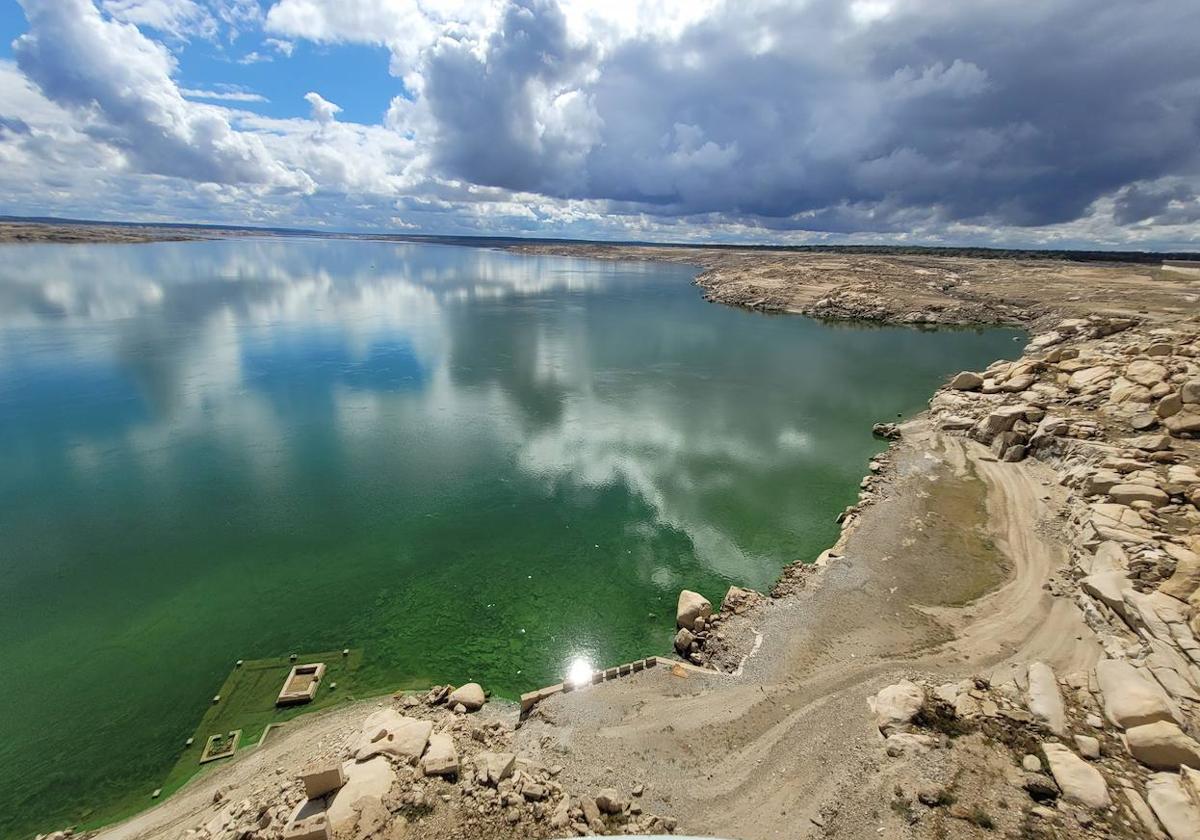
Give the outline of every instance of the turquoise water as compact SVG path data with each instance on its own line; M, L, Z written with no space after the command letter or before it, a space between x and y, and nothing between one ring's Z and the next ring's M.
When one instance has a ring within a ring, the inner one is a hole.
M676 593L685 585L718 600L729 583L768 588L784 563L814 557L836 537L835 514L854 499L868 458L883 448L870 434L871 423L918 411L945 375L1019 352L1011 330L941 331L826 325L799 317L769 317L703 302L686 267L532 258L469 248L326 240L244 240L107 246L4 246L0 250L0 659L9 689L0 694L0 836L99 817L116 802L141 802L161 781L234 660L351 646L365 650L360 683L373 690L473 679L508 697L556 680L575 656L603 666L670 649Z

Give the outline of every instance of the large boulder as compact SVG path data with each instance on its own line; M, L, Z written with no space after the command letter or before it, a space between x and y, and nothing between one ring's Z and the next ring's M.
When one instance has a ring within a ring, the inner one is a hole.
M1178 413L1182 409L1183 405L1180 395L1177 393L1170 393L1163 397L1158 403L1155 409L1155 413L1158 418L1163 419L1170 417Z
M1185 405L1183 409L1172 416L1165 419L1162 424L1173 434L1178 435L1184 433L1195 433L1200 432L1200 410L1192 405Z
M1123 477L1113 469L1100 469L1086 478L1081 485L1081 489L1085 495L1095 495L1106 494L1112 488L1123 483Z
M1119 376L1111 387L1109 400L1114 404L1131 403L1148 403L1153 400L1149 389Z
M425 776L453 776L459 773L459 759L452 736L446 733L435 733L430 736L428 747L421 761L421 766Z
M1125 734L1125 740L1131 755L1140 762L1151 768L1160 770L1175 769L1182 765L1200 770L1200 743L1183 732L1175 722L1159 721L1128 729Z
M688 590L681 590L677 604L677 627L693 630L697 618L708 618L712 613L712 606L710 601L698 593Z
M486 696L481 686L477 683L467 683L450 693L447 699L447 705L452 709L458 704L462 705L469 711L477 711L486 703Z
M1166 505L1170 500L1167 494L1158 488L1147 485L1130 483L1114 485L1108 491L1109 497L1118 504L1130 505L1138 501L1144 501L1156 508Z
M876 719L876 723L880 731L886 735L909 724L919 711L925 701L925 694L921 687L911 681L905 680L899 683L885 687L876 695L868 700L868 704Z
M1182 403L1187 404L1200 404L1200 379L1193 379L1183 383L1180 391L1180 395Z
M1148 388L1152 387L1165 379L1167 372L1166 368L1157 363L1146 360L1135 360L1126 369L1124 377Z
M358 813L354 806L362 797L371 797L384 798L396 780L397 774L390 761L385 756L379 755L361 763L349 762L344 765L346 782L328 801L327 814L335 834L353 829L356 822Z
M1103 696L1104 713L1114 725L1126 729L1160 721L1174 721L1171 707L1162 689L1147 676L1124 660L1105 659L1098 662L1096 666L1097 684Z
M319 799L340 788L346 783L346 777L341 762L334 763L311 768L301 775L300 779L308 799Z
M1036 661L1029 666L1028 677L1028 705L1030 712L1044 723L1053 732L1058 735L1065 735L1067 731L1065 708L1055 675L1048 665Z
M1200 590L1200 556L1194 552L1181 547L1168 544L1167 551L1177 562L1173 576L1159 586L1159 591L1165 594L1186 602L1192 594Z
M433 726L432 722L410 718L400 715L395 709L384 709L372 714L365 722L355 749L355 758L361 762L381 754L389 755L410 763L417 761L423 753L429 740Z
M1111 802L1105 779L1101 773L1060 743L1047 742L1042 744L1042 750L1051 773L1062 792L1062 798L1067 801L1095 809L1107 808Z
M1131 582L1124 571L1101 571L1080 579L1080 585L1083 590L1123 616L1125 611L1124 594L1133 588Z
M999 433L1012 430L1017 421L1022 420L1031 407L1024 405L1017 405L1013 406L1002 406L989 414L980 422L984 438L989 441Z
M983 378L974 372L964 371L956 375L950 382L948 387L953 390L966 391L972 391L979 390L983 385Z
M1146 784L1147 798L1148 803L1172 840L1200 840L1200 806L1189 795L1181 781L1180 777L1173 773L1157 773L1152 775Z
M687 657L691 651L691 646L695 640L695 636L689 629L680 627L675 637L673 644L676 651L680 656Z
M1074 391L1081 391L1105 382L1114 377L1114 373L1110 368L1103 366L1094 366L1074 372L1069 378L1067 385L1068 389Z

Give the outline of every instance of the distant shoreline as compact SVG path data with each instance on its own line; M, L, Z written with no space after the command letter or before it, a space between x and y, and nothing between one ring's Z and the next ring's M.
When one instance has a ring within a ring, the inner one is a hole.
M301 237L444 244L524 250L531 249L677 249L682 252L699 251L735 253L836 254L867 256L932 256L1002 260L1027 259L1087 262L1158 264L1165 260L1200 261L1200 252L1085 249L1032 249L971 246L915 246L851 244L841 245L789 245L762 243L663 242L526 237L403 234L376 232L336 232L305 229L170 223L115 222L37 217L0 216L0 243L138 243L207 240L246 237Z

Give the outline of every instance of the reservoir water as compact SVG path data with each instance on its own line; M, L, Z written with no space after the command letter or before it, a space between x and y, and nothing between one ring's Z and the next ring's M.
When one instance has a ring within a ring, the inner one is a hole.
M938 331L825 324L799 317L761 315L704 302L687 267L532 257L461 247L338 240L245 239L140 245L25 245L0 247L0 674L0 837L105 818L147 803L236 660L351 647L363 651L356 689L361 694L473 679L508 697L557 680L577 656L603 666L669 650L678 589L696 588L717 602L730 583L768 589L784 564L814 557L837 537L836 514L854 499L868 459L885 447L871 436L871 423L917 412L948 374L1020 352L1013 330Z

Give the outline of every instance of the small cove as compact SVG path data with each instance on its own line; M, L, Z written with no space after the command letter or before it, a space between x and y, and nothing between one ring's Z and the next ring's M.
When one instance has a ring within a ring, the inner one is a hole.
M692 267L520 256L471 248L352 241L250 239L128 246L9 246L0 250L0 663L17 689L0 697L0 835L96 818L149 799L235 659L352 647L364 651L357 689L367 692L473 679L506 697L557 679L575 656L606 665L669 649L675 596L685 585L718 600L729 583L767 589L784 564L815 556L837 536L834 516L855 498L866 460L885 446L870 435L871 423L917 412L948 374L1020 352L1019 332L1001 329L919 331L756 314L706 303L691 284Z

